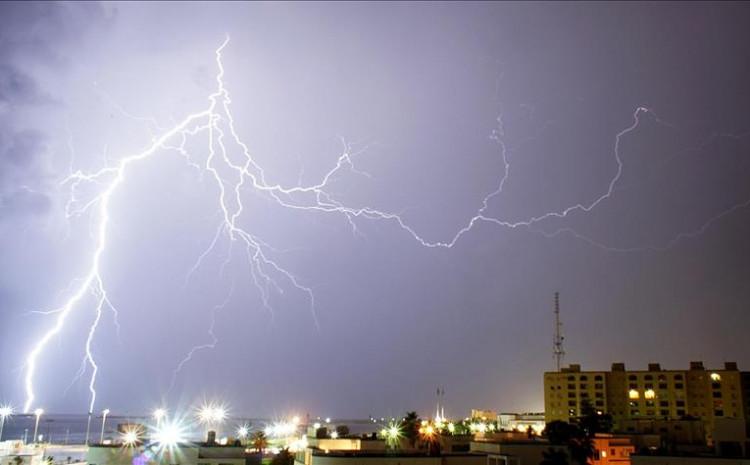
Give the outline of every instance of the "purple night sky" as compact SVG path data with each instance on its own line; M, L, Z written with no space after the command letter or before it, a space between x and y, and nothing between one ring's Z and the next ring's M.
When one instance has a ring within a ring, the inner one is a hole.
M262 242L265 255L299 282L273 271L274 284L262 283L268 306L255 282L260 278L239 242L223 233L187 280L188 272L210 245L221 223L217 183L175 149L165 149L131 168L110 201L108 236L99 271L118 316L106 305L91 346L98 368L96 409L141 414L164 402L173 408L205 399L223 398L237 414L261 416L297 412L336 417L390 416L414 409L426 414L434 407L436 386L445 386L446 414L463 417L471 407L513 411L542 411L542 371L552 369L553 294L560 291L567 361L602 370L618 360L635 369L655 360L670 368L685 368L692 359L712 367L731 359L750 370L750 29L750 3L580 3L1 3L0 8L0 400L23 406L27 356L58 315L38 313L62 307L90 268L96 244L97 210L67 219L71 171L94 172L142 151L188 115L205 109L217 85L216 49L230 36L222 57L235 127L271 186L314 185L322 181L348 146L356 167L338 169L325 185L325 203L398 214L403 222L284 207L251 185L243 187L238 225ZM85 413L88 407L90 367L79 379L88 331L97 314L95 300L88 291L38 358L34 405L51 412ZM207 158L206 134L189 139L184 148L199 161ZM79 203L94 198L104 185L92 184L77 192ZM448 242L470 225L451 247L426 247L419 242ZM172 372L195 346L201 346L175 377ZM314 291L315 311L302 288ZM618 133L621 174L614 152Z

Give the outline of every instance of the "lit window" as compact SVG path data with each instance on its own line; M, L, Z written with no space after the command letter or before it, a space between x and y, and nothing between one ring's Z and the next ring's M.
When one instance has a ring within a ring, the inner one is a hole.
M655 397L655 391L652 389L647 389L644 393L645 398L648 399L654 399Z
M717 382L721 380L721 377L719 373L711 373L710 377L712 381L713 381Z
M637 390L633 389L631 389L628 394L630 399L638 399L639 397L639 393Z

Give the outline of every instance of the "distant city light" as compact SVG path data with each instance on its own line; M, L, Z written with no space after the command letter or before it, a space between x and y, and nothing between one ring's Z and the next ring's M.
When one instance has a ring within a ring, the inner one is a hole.
M13 415L14 413L14 409L11 405L7 404L0 406L0 419L4 419Z
M126 446L131 447L137 444L140 440L139 433L136 428L130 428L122 433L121 440L123 445Z
M317 422L315 424L314 422L313 428L317 430L318 429L321 427L321 423Z
M338 433L336 431L332 431L330 435L332 439L337 439L338 437Z
M157 428L153 437L154 442L158 444L159 449L169 449L173 448L179 444L185 442L185 434L184 427L178 423L173 421L164 423L159 427Z
M207 424L215 424L223 422L226 418L227 414L226 408L224 406L212 404L204 404L198 409L197 416L200 423Z
M243 425L238 428L237 433L238 437L242 439L246 438L248 436L249 432L249 428L247 425Z
M300 423L300 417L298 416L294 416L292 420L292 422L296 425Z

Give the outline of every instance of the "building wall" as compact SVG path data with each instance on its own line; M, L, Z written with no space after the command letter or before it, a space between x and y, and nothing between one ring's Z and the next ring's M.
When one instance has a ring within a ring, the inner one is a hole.
M487 459L486 455L447 455L430 457L422 456L411 456L397 455L389 456L385 455L379 456L360 456L353 454L349 456L321 455L313 455L311 465L486 465Z
M632 465L750 465L750 459L732 459L707 456L656 456L634 455L631 458Z
M261 462L256 454L247 455L242 447L201 447L197 445L181 445L172 450L168 450L158 453L144 452L144 447L98 446L91 446L88 450L86 459L87 465L133 465L139 463L145 465L245 465L249 462ZM144 458L139 460L139 456Z
M635 451L635 447L628 438L609 435L598 435L593 439L594 447L594 456L590 463L593 465L631 465L630 457Z
M703 421L707 439L710 443L715 418L742 418L747 420L748 412L747 406L750 393L750 377L738 371L736 363L726 363L724 369L706 370L701 362L691 362L689 370L664 370L657 364L649 364L648 370L626 370L623 364L614 363L611 371L581 371L580 365L572 365L557 372L544 373L545 411L545 421L561 420L567 421L580 415L582 401L588 400L594 408L612 414L615 426L619 429L630 420L649 419L676 420L690 416L699 418Z

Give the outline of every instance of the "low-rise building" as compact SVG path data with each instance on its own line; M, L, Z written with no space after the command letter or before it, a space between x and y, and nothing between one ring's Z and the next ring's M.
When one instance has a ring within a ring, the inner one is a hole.
M44 465L45 450L42 446L38 446L33 444L26 445L23 441L18 440L0 441L0 465Z
M87 465L258 465L262 462L260 455L242 447L200 444L201 443L181 443L170 447L158 448L153 446L94 445L89 447L86 459Z

